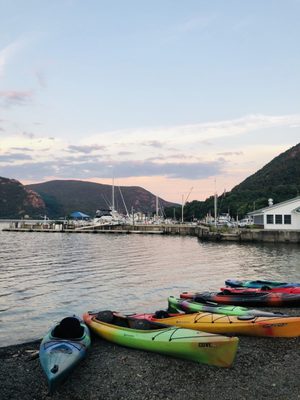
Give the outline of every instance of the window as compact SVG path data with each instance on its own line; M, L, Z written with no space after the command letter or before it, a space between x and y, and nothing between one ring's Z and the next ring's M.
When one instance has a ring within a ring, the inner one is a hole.
M275 223L278 224L282 224L282 215L275 215Z
M254 216L253 217L253 223L256 225L262 225L263 227L264 223L264 216L262 215L256 215Z
M291 215L284 215L284 224L291 224Z
M269 215L267 214L266 218L267 216L267 224L273 224L274 222L274 216L273 215Z

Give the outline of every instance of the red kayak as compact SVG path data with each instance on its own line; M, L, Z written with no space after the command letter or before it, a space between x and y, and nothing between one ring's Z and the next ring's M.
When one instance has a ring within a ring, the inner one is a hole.
M192 299L197 302L213 302L221 304L233 305L250 306L258 306L281 307L300 307L300 293L274 293L259 291L261 292L251 292L240 291L236 292L209 292L197 293L185 292L180 294L180 298Z
M263 293L261 292L270 293L293 293L300 294L300 287L281 287L265 289L261 288L240 288L224 287L220 289L224 294L228 294L233 293L241 294L246 293L244 294L251 293Z

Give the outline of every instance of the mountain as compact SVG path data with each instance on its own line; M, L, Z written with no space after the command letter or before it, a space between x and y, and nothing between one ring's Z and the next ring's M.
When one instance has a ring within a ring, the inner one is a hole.
M276 157L262 168L224 195L218 197L218 213L230 212L231 216L243 216L248 212L268 206L268 199L272 198L275 204L290 199L299 195L300 191L300 143ZM186 214L186 218L190 219L194 216L198 218L203 218L209 211L213 216L214 210L214 198L212 196L203 202L193 202L189 203L185 206Z
M227 199L228 201L235 202L238 200L239 205L245 208L247 212L267 206L269 197L273 199L275 204L289 199L298 196L300 191L300 143L276 157L257 172L246 179L240 184L233 188Z
M109 208L112 204L112 186L90 182L75 180L54 180L52 181L36 184L26 185L26 188L32 190L40 195L45 203L47 211L47 215L51 218L62 216L66 216L76 210L81 211L92 216L95 215L96 210L103 208ZM135 212L151 213L156 210L156 196L141 187L135 186L114 187L115 208L120 212L126 213L124 202L130 213L133 207ZM174 206L175 204L159 198L159 207L162 208Z
M19 219L24 217L27 215L31 217L40 218L45 214L46 208L45 204L41 197L37 193L33 192L30 188L27 188L18 181L14 179L10 179L2 177L0 177L0 218L17 218Z

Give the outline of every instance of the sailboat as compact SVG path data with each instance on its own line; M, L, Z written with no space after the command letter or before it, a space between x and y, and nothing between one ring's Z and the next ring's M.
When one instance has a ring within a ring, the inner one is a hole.
M112 207L108 209L100 209L96 211L96 214L93 220L93 224L94 226L101 225L119 225L126 224L126 218L122 215L116 210Z
M118 212L115 208L115 193L114 176L112 179L112 203L111 207L105 209L101 209L97 210L95 216L93 220L93 226L106 225L123 225L127 223L128 223L128 218ZM120 192L128 217L128 213L120 187L119 188Z

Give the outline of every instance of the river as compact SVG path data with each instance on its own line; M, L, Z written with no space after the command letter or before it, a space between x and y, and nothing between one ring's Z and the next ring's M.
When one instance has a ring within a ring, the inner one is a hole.
M148 312L167 308L167 297L171 295L177 296L183 291L216 291L223 285L226 278L254 279L263 278L276 280L300 282L300 250L299 245L218 243L203 243L196 238L191 237L133 234L96 234L38 233L4 232L0 231L0 347L41 338L53 323L70 314L80 315L87 310L111 309L128 313L137 312Z

